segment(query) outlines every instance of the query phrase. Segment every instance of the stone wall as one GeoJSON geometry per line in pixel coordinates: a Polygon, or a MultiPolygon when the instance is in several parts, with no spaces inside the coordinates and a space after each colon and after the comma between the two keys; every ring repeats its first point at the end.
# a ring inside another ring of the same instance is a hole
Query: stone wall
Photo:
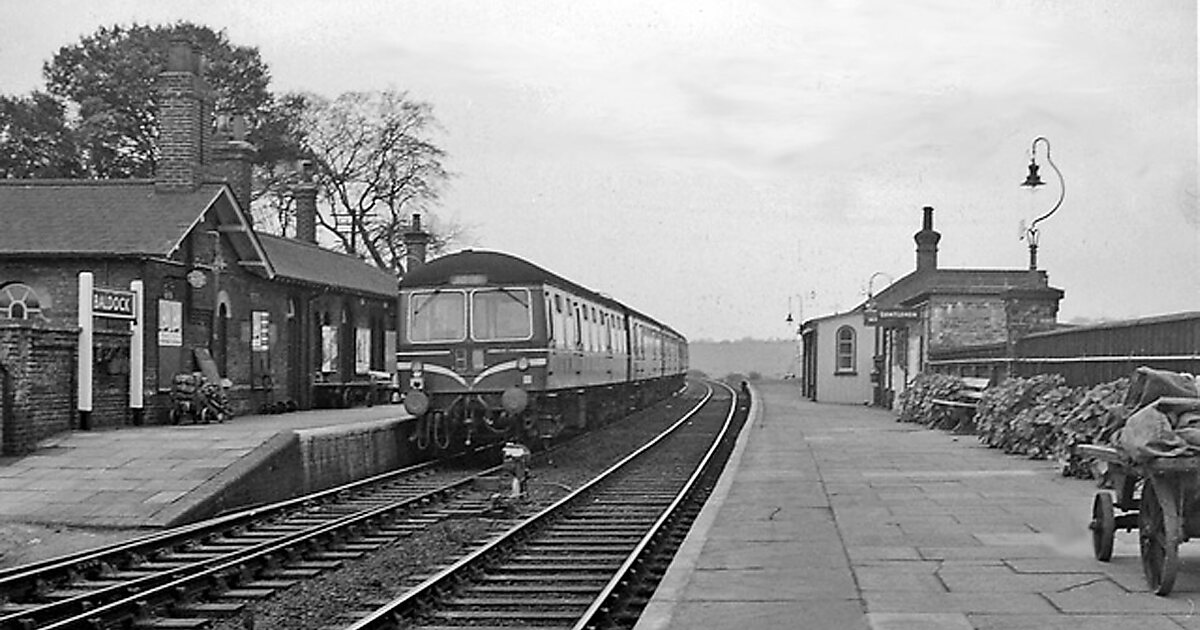
{"type": "Polygon", "coordinates": [[[1005,341],[1008,335],[1007,318],[1004,301],[996,296],[968,297],[964,296],[944,297],[939,296],[931,300],[929,307],[929,351],[934,352],[940,349],[992,343],[1005,341]]]}

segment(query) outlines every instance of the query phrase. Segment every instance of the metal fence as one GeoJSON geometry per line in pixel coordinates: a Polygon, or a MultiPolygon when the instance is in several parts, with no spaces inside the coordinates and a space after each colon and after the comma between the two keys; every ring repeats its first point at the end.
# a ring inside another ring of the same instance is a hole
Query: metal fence
{"type": "Polygon", "coordinates": [[[1139,366],[1195,374],[1200,373],[1200,311],[1078,327],[1032,334],[1016,341],[1011,347],[1003,344],[958,348],[931,354],[929,364],[933,371],[969,376],[988,376],[997,381],[1009,375],[1026,377],[1046,373],[1059,373],[1072,386],[1099,384],[1130,375],[1139,366]]]}

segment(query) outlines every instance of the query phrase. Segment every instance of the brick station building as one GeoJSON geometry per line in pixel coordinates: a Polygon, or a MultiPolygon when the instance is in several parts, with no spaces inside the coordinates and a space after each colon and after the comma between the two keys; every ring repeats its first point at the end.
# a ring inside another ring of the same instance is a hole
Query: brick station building
{"type": "Polygon", "coordinates": [[[1059,303],[1065,292],[1050,286],[1045,270],[1013,269],[943,268],[938,266],[938,245],[942,235],[933,229],[933,207],[924,207],[922,229],[913,236],[916,243],[916,268],[850,311],[807,320],[802,325],[803,363],[802,392],[813,401],[889,406],[913,377],[928,368],[931,353],[966,347],[1002,343],[1010,345],[1023,336],[1056,328],[1059,303]]]}
{"type": "Polygon", "coordinates": [[[0,446],[5,453],[22,452],[46,436],[81,426],[75,407],[74,361],[80,332],[77,317],[79,272],[91,271],[96,286],[127,291],[134,279],[144,283],[144,413],[131,411],[129,398],[129,321],[96,318],[94,412],[83,417],[91,427],[111,427],[136,422],[167,422],[173,376],[199,370],[206,352],[226,385],[235,413],[342,403],[363,390],[340,385],[363,383],[372,373],[394,372],[397,277],[353,257],[324,249],[316,245],[315,220],[317,187],[309,182],[297,187],[297,239],[257,233],[249,215],[250,163],[255,151],[233,128],[212,133],[211,99],[194,49],[177,42],[159,79],[160,160],[153,180],[0,180],[0,420],[0,446]]]}

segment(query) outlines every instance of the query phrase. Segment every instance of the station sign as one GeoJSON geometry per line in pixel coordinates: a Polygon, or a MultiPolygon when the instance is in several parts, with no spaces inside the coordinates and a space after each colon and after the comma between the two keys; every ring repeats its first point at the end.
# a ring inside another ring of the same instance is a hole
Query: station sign
{"type": "Polygon", "coordinates": [[[92,295],[92,310],[94,316],[121,319],[135,319],[135,293],[131,291],[94,287],[92,295]]]}
{"type": "Polygon", "coordinates": [[[890,325],[897,325],[906,323],[912,321],[917,321],[921,319],[921,312],[917,309],[891,308],[883,309],[868,309],[864,311],[864,321],[867,326],[890,325]]]}

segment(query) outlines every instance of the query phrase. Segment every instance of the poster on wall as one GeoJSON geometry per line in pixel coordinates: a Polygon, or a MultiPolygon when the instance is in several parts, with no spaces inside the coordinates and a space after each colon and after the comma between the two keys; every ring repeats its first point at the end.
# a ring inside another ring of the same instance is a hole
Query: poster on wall
{"type": "Polygon", "coordinates": [[[181,347],[183,342],[182,327],[182,303],[178,301],[159,299],[158,304],[158,346],[163,347],[181,347]]]}
{"type": "Polygon", "coordinates": [[[322,338],[322,354],[321,371],[326,373],[337,372],[338,347],[337,330],[335,326],[328,325],[321,326],[322,338]]]}
{"type": "Polygon", "coordinates": [[[269,312],[263,311],[252,311],[251,342],[251,350],[255,352],[263,352],[269,350],[269,312]]]}
{"type": "Polygon", "coordinates": [[[370,368],[371,342],[371,333],[370,329],[364,328],[357,328],[355,342],[355,366],[356,374],[364,374],[368,372],[370,368]]]}

